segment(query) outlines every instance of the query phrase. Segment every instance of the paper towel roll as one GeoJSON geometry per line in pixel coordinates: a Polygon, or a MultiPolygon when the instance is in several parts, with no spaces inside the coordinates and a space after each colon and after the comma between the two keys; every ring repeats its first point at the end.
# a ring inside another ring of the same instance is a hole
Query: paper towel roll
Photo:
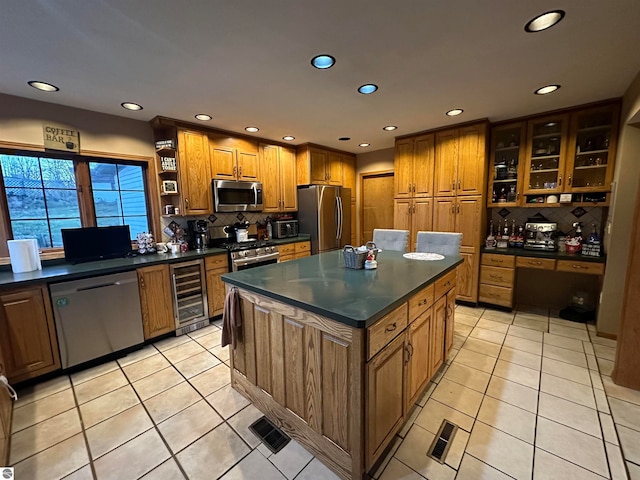
{"type": "Polygon", "coordinates": [[[23,273],[42,269],[41,263],[38,250],[38,244],[36,239],[23,239],[21,240],[9,240],[7,241],[13,273],[23,273]]]}

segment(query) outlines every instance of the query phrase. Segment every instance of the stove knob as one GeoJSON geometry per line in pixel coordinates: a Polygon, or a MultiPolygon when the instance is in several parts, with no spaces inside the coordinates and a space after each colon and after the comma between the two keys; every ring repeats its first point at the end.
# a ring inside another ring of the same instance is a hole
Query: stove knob
{"type": "Polygon", "coordinates": [[[246,257],[247,253],[247,251],[241,251],[237,252],[238,254],[238,256],[242,257],[246,257]]]}
{"type": "Polygon", "coordinates": [[[256,248],[255,251],[255,255],[258,256],[258,255],[262,254],[262,250],[264,249],[261,248],[256,248]]]}
{"type": "Polygon", "coordinates": [[[270,253],[274,250],[273,249],[272,247],[265,247],[265,253],[270,253]]]}

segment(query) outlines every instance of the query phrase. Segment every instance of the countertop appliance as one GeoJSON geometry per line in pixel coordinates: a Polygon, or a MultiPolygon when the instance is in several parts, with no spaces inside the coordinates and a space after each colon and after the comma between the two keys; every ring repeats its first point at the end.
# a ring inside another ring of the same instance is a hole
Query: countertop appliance
{"type": "Polygon", "coordinates": [[[115,258],[123,258],[132,251],[129,225],[122,225],[118,226],[96,227],[89,227],[69,229],[61,229],[65,258],[66,262],[76,263],[115,258]]]}
{"type": "Polygon", "coordinates": [[[144,342],[137,275],[135,271],[131,271],[54,284],[50,288],[57,334],[63,368],[67,368],[140,344],[144,342]]]}
{"type": "Polygon", "coordinates": [[[342,248],[351,241],[351,190],[340,187],[320,185],[312,185],[298,188],[298,215],[299,229],[301,233],[310,234],[311,238],[311,253],[315,254],[342,248]]]}
{"type": "Polygon", "coordinates": [[[273,223],[273,238],[279,239],[284,238],[298,237],[298,220],[276,220],[271,223],[273,223]]]}
{"type": "Polygon", "coordinates": [[[230,271],[237,271],[257,267],[263,265],[277,263],[279,260],[279,247],[272,242],[250,238],[246,241],[241,242],[237,242],[235,236],[231,235],[234,229],[232,225],[225,227],[214,227],[212,230],[213,237],[211,241],[211,245],[219,248],[223,248],[228,251],[229,259],[229,267],[230,271]]]}
{"type": "Polygon", "coordinates": [[[524,248],[534,250],[553,251],[557,250],[556,231],[557,233],[557,223],[553,222],[527,222],[525,225],[525,237],[524,248]]]}
{"type": "Polygon", "coordinates": [[[206,220],[187,220],[188,228],[188,232],[190,240],[189,242],[192,249],[200,250],[208,248],[209,241],[208,224],[206,220]]]}
{"type": "Polygon", "coordinates": [[[241,212],[248,211],[261,212],[263,208],[262,191],[262,183],[256,182],[217,180],[213,179],[212,184],[214,207],[216,212],[241,212]]]}

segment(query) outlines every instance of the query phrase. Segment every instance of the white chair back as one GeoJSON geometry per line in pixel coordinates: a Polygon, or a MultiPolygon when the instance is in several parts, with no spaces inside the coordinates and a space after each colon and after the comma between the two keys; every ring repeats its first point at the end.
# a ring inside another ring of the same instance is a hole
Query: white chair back
{"type": "Polygon", "coordinates": [[[438,232],[419,231],[417,234],[417,244],[416,248],[417,252],[436,253],[446,256],[455,255],[459,255],[462,239],[462,233],[438,232]]]}
{"type": "Polygon", "coordinates": [[[409,230],[379,229],[373,229],[373,241],[376,245],[376,247],[385,250],[389,250],[405,252],[407,251],[407,247],[409,235],[409,230]]]}

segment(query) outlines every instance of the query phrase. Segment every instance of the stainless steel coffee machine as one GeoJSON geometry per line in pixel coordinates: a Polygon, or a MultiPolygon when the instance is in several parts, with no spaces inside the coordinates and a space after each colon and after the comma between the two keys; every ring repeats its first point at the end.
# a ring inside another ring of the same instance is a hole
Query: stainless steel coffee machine
{"type": "Polygon", "coordinates": [[[208,222],[205,220],[188,220],[188,226],[190,243],[190,247],[193,249],[200,250],[208,248],[209,242],[209,238],[208,222]]]}
{"type": "Polygon", "coordinates": [[[527,222],[525,225],[525,237],[524,248],[534,250],[553,251],[557,250],[556,231],[557,233],[557,223],[553,222],[544,222],[536,221],[534,222],[527,222]]]}

